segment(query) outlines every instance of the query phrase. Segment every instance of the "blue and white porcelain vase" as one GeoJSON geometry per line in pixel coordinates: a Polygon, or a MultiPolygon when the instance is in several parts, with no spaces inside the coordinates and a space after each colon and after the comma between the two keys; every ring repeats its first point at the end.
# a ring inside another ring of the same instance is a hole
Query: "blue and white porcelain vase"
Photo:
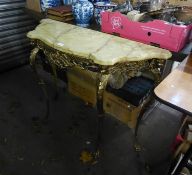
{"type": "Polygon", "coordinates": [[[83,27],[88,27],[93,16],[94,7],[92,3],[87,0],[80,0],[72,4],[72,9],[75,20],[76,21],[76,25],[83,27]]]}
{"type": "Polygon", "coordinates": [[[98,2],[103,2],[110,3],[112,1],[110,0],[92,0],[93,4],[97,3],[98,2]]]}
{"type": "Polygon", "coordinates": [[[117,5],[116,3],[108,2],[98,2],[94,4],[95,9],[94,10],[94,17],[96,21],[97,24],[101,25],[101,13],[108,10],[111,10],[117,6],[117,5]]]}
{"type": "Polygon", "coordinates": [[[61,5],[61,1],[59,0],[41,0],[41,7],[44,12],[47,8],[48,8],[60,6],[61,5]]]}

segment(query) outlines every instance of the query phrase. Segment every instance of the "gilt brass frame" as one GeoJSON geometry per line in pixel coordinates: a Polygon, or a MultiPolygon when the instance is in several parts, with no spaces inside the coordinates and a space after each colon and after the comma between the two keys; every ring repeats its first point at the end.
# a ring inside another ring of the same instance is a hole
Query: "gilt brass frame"
{"type": "MultiPolygon", "coordinates": [[[[57,79],[56,70],[57,68],[62,69],[71,68],[77,66],[83,69],[92,71],[93,72],[97,72],[97,107],[98,111],[102,114],[103,112],[103,108],[102,104],[103,100],[103,93],[106,87],[108,80],[109,76],[107,75],[112,75],[118,72],[122,73],[122,74],[126,73],[129,79],[130,78],[135,76],[140,72],[145,71],[149,71],[154,75],[154,79],[156,83],[160,82],[162,69],[165,63],[165,59],[148,59],[140,61],[121,62],[113,65],[100,65],[93,62],[93,60],[69,53],[65,53],[55,49],[47,45],[41,41],[39,40],[31,40],[32,44],[35,48],[32,50],[30,58],[30,63],[33,68],[37,74],[36,65],[36,61],[37,55],[40,50],[44,53],[50,64],[53,70],[55,84],[57,84],[57,79]]],[[[42,81],[41,79],[41,83],[41,84],[45,84],[42,81]]]]}

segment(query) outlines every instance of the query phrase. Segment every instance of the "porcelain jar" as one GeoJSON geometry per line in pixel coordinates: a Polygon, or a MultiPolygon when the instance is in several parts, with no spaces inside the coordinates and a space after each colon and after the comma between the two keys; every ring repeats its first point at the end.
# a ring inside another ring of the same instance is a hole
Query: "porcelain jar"
{"type": "Polygon", "coordinates": [[[44,12],[47,8],[49,8],[59,6],[61,5],[61,1],[59,0],[41,0],[41,7],[44,12]]]}
{"type": "Polygon", "coordinates": [[[78,2],[72,4],[72,9],[73,13],[76,23],[76,25],[83,27],[88,27],[93,16],[94,7],[92,3],[87,0],[81,0],[77,1],[78,2]]]}
{"type": "Polygon", "coordinates": [[[112,10],[115,6],[116,8],[117,4],[108,2],[98,2],[94,4],[95,9],[94,10],[94,17],[96,21],[97,24],[101,25],[101,13],[107,10],[112,10]]]}

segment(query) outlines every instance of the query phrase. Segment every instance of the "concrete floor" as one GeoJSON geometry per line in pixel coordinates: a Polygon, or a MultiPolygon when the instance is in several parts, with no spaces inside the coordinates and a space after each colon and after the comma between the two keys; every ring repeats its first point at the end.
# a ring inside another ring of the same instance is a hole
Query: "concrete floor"
{"type": "Polygon", "coordinates": [[[162,175],[166,174],[170,162],[171,150],[171,145],[177,133],[180,124],[181,114],[174,110],[161,104],[159,104],[144,115],[143,120],[140,126],[138,139],[143,148],[139,156],[134,149],[134,138],[133,131],[123,124],[110,116],[106,116],[102,124],[101,133],[102,131],[102,137],[100,145],[101,153],[100,159],[95,164],[91,165],[83,164],[80,160],[80,153],[84,150],[91,150],[94,146],[97,133],[97,111],[84,105],[82,101],[75,97],[70,95],[65,91],[64,84],[60,83],[59,88],[59,99],[54,101],[54,89],[52,81],[48,73],[40,72],[48,85],[48,90],[51,102],[51,113],[48,123],[41,122],[45,113],[45,100],[33,73],[29,66],[25,66],[5,73],[0,73],[0,175],[81,175],[144,175],[148,174],[157,175],[162,175]],[[150,169],[146,167],[146,163],[150,165],[150,169]]]}

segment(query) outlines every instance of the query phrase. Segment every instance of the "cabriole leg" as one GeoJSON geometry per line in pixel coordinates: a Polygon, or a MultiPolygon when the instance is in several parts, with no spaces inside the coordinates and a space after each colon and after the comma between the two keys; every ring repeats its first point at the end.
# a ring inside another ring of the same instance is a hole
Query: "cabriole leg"
{"type": "Polygon", "coordinates": [[[40,49],[37,47],[35,48],[31,51],[30,60],[30,64],[36,76],[38,83],[41,87],[46,100],[46,110],[45,119],[47,120],[49,115],[50,109],[50,105],[48,95],[46,88],[45,82],[42,80],[38,74],[36,65],[36,61],[37,55],[40,49]]]}

